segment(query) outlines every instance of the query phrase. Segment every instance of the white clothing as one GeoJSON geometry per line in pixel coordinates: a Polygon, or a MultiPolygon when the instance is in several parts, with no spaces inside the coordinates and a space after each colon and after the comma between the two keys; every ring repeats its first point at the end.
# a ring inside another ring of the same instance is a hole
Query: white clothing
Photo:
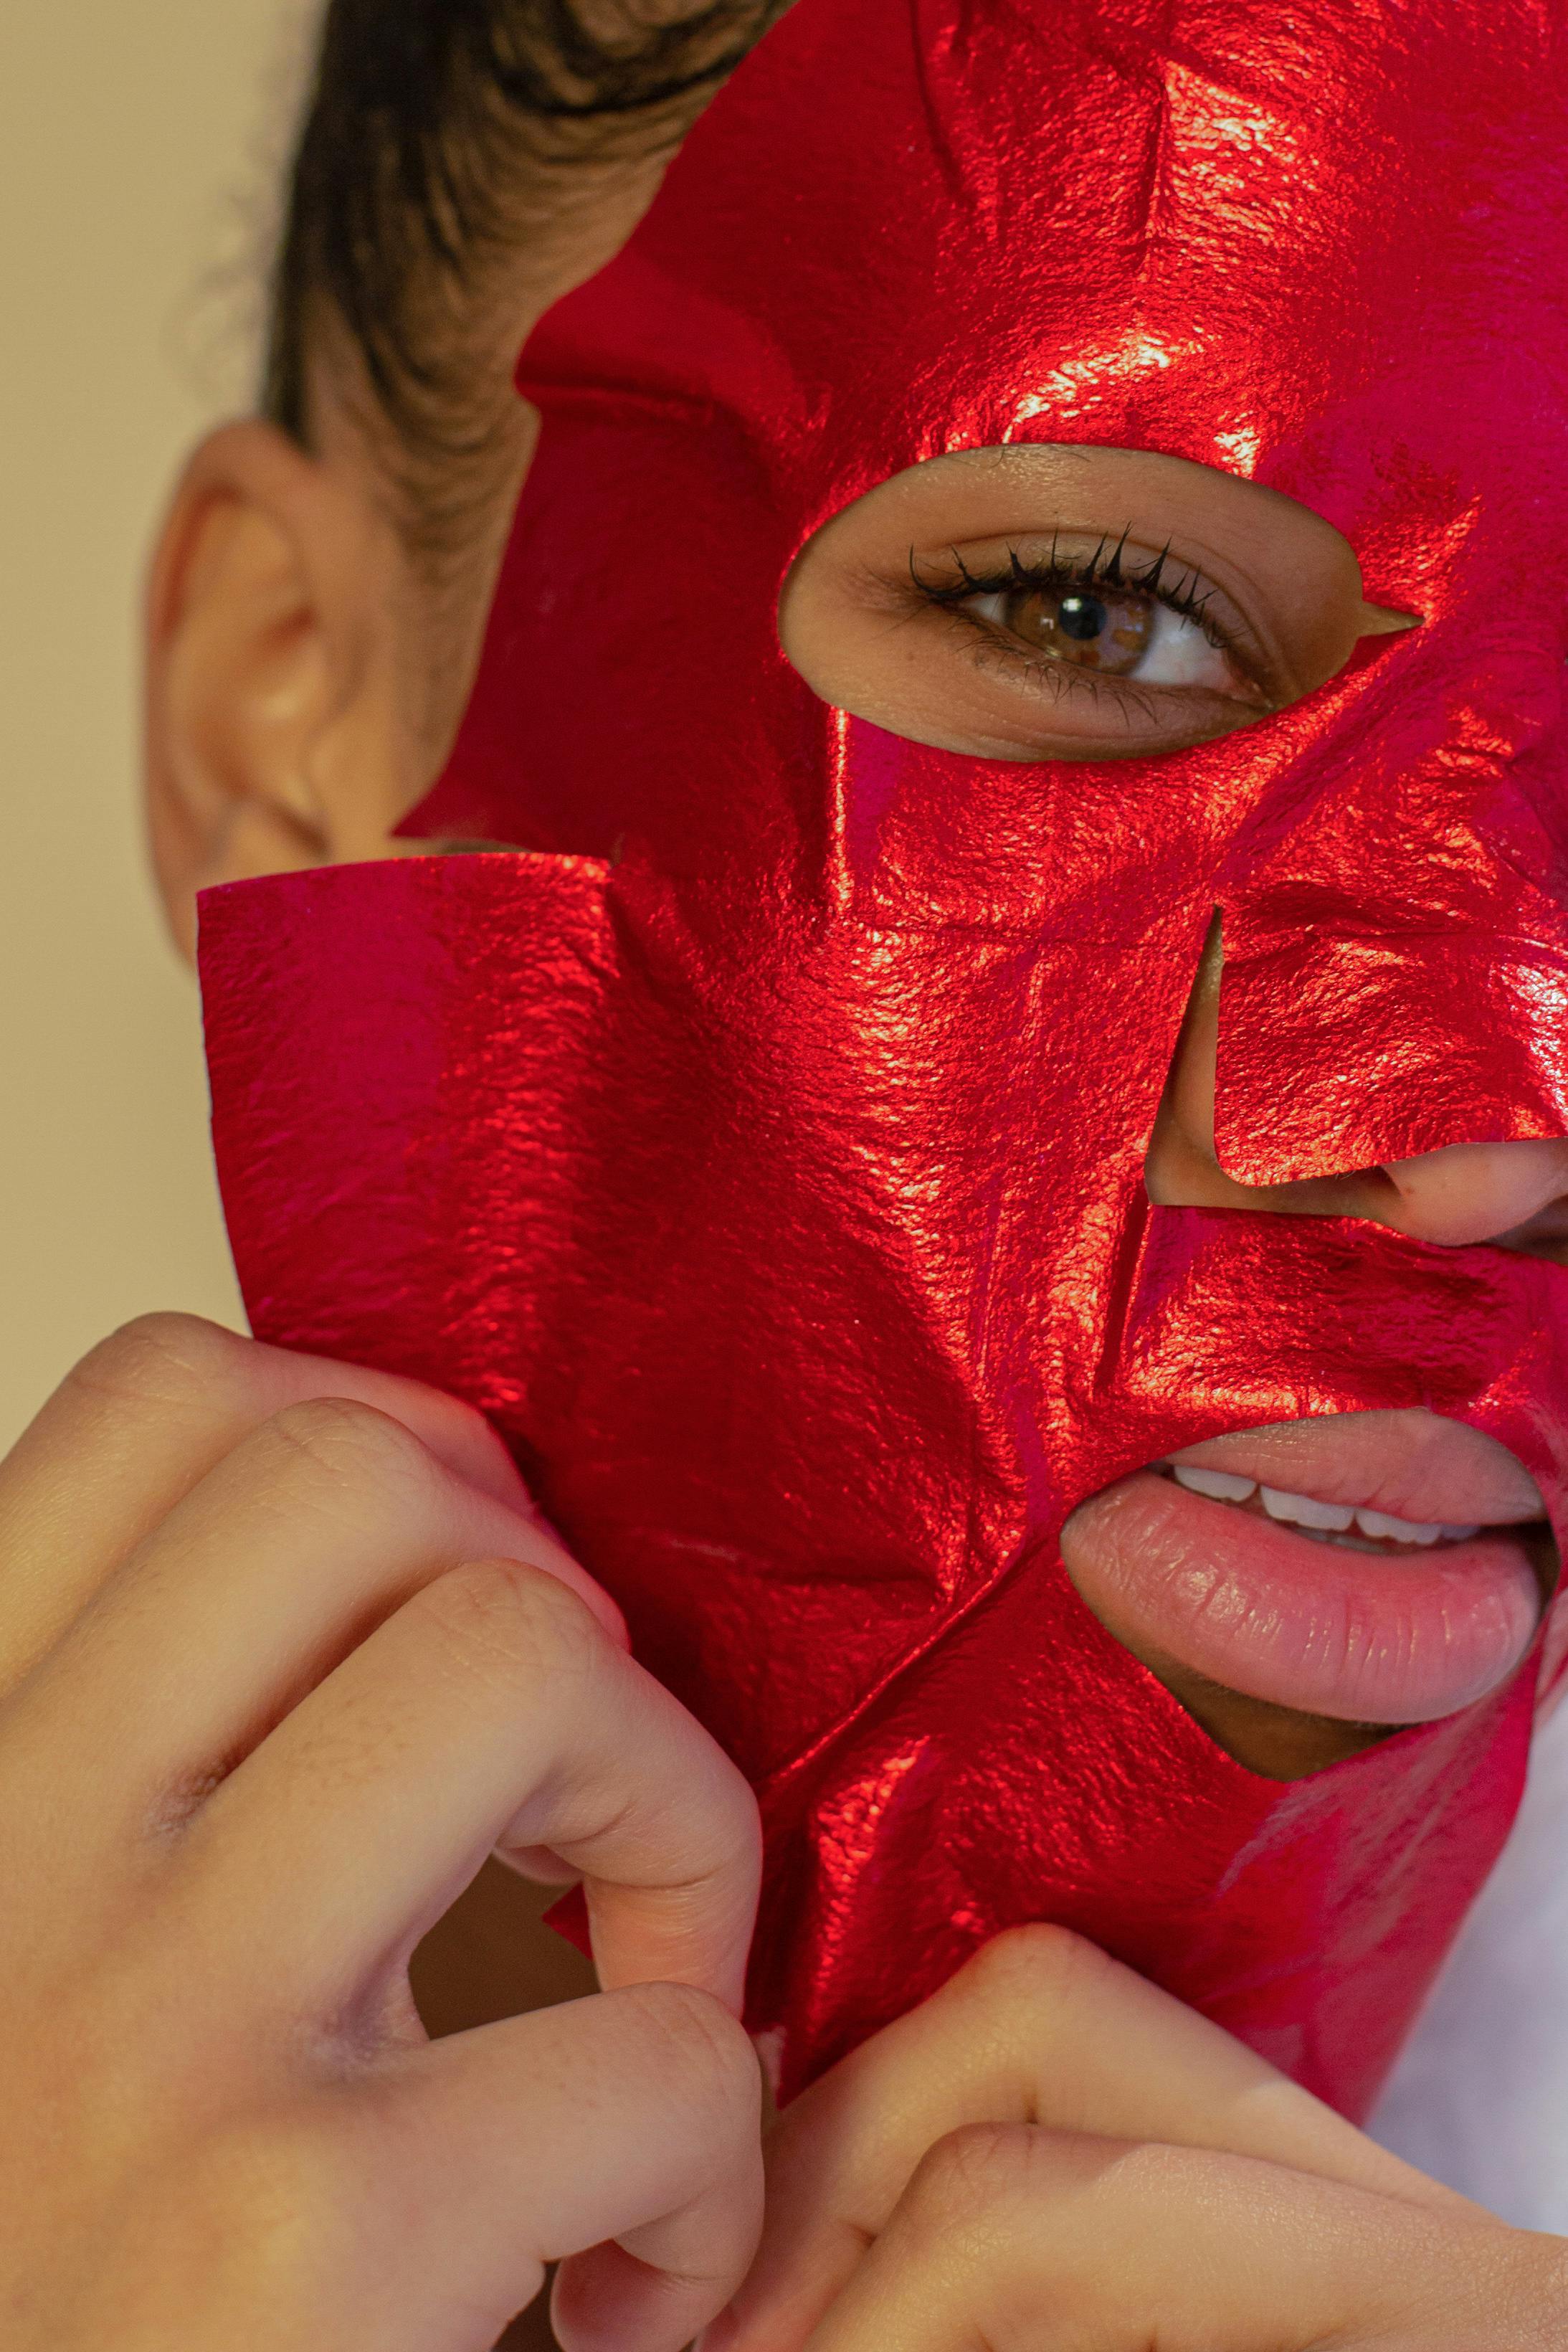
{"type": "Polygon", "coordinates": [[[1568,2233],[1568,1706],[1565,1701],[1535,1735],[1525,1801],[1509,1844],[1461,1935],[1371,2123],[1373,2136],[1421,2168],[1515,2224],[1568,2233]]]}

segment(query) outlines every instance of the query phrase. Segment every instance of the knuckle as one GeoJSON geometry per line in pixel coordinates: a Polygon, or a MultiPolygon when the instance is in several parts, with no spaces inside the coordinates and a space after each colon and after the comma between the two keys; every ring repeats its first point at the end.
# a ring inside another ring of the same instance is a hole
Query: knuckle
{"type": "Polygon", "coordinates": [[[717,1998],[691,1985],[654,1981],[623,1989],[601,1997],[629,2011],[644,2040],[651,2039],[667,2056],[673,2074],[688,2096],[695,2092],[720,2112],[754,2126],[760,2107],[761,2076],[756,2052],[739,2021],[717,1998]]]}
{"type": "Polygon", "coordinates": [[[211,1404],[214,1389],[234,1385],[255,1343],[202,1318],[177,1312],[154,1312],[134,1318],[97,1344],[68,1375],[67,1386],[90,1396],[142,1406],[183,1407],[211,1404]]]}
{"type": "Polygon", "coordinates": [[[491,1558],[465,1562],[434,1580],[409,1604],[436,1629],[459,1671],[504,1685],[507,1691],[548,1687],[558,1699],[600,1667],[611,1646],[585,1602],[547,1571],[517,1560],[491,1558]]]}
{"type": "Polygon", "coordinates": [[[402,1500],[413,1490],[433,1487],[436,1475],[431,1457],[416,1437],[400,1423],[373,1407],[342,1397],[319,1397],[293,1402],[271,1417],[265,1426],[266,1440],[332,1486],[371,1486],[380,1494],[390,1488],[402,1500]]]}
{"type": "Polygon", "coordinates": [[[995,2226],[1030,2191],[1042,2135],[1028,2125],[977,2122],[959,2127],[936,2141],[921,2160],[905,2192],[904,2206],[916,2223],[936,2230],[962,2230],[983,2222],[995,2226]]]}
{"type": "Polygon", "coordinates": [[[1077,1997],[1107,1966],[1098,1948],[1071,1931],[1045,1922],[1005,1929],[984,1946],[966,1966],[957,1980],[966,1993],[990,2005],[1035,2007],[1061,2003],[1077,1997]]]}

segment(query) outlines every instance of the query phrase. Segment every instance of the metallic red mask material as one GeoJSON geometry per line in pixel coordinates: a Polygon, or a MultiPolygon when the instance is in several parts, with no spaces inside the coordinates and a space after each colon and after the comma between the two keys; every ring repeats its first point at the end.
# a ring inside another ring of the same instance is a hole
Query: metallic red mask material
{"type": "Polygon", "coordinates": [[[1088,0],[1051,11],[964,0],[800,0],[700,124],[628,251],[535,332],[519,379],[544,415],[471,707],[447,772],[408,831],[518,844],[520,854],[423,857],[239,885],[204,901],[203,940],[218,1151],[235,1251],[259,1333],[421,1374],[480,1403],[507,1434],[548,1511],[626,1608],[642,1656],[716,1729],[759,1788],[770,1844],[751,2022],[781,2032],[786,2092],[926,1993],[998,1928],[1041,1917],[1082,1928],[1354,2114],[1364,2108],[1510,1823],[1555,1633],[1493,1698],[1288,1787],[1235,1764],[1085,1610],[1059,1565],[1061,1521],[1089,1494],[1181,1444],[1294,1415],[1421,1402],[1496,1434],[1538,1477],[1560,1526],[1568,1482],[1568,1274],[1499,1250],[1428,1248],[1364,1223],[1150,1208],[1141,1163],[1212,908],[1225,918],[1218,1139],[1228,1171],[1250,1182],[1365,1166],[1455,1141],[1568,1133],[1568,28],[1552,0],[1088,0]],[[774,607],[789,561],[817,525],[888,474],[940,452],[1026,439],[1154,448],[1260,479],[1324,515],[1358,551],[1369,596],[1424,621],[1291,709],[1196,751],[1116,763],[991,762],[916,746],[821,706],[779,652],[774,607]]]}

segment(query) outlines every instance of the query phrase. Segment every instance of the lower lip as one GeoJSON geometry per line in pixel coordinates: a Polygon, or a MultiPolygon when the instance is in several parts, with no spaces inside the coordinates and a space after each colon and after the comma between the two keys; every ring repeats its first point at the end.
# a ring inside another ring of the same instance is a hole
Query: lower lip
{"type": "Polygon", "coordinates": [[[1160,1655],[1232,1690],[1291,1709],[1353,1722],[1396,1725],[1436,1719],[1473,1703],[1505,1681],[1529,1650],[1542,1605],[1536,1576],[1521,1535],[1504,1528],[1406,1555],[1378,1554],[1313,1540],[1266,1517],[1191,1493],[1164,1475],[1142,1471],[1081,1507],[1062,1531],[1062,1559],[1079,1592],[1114,1634],[1153,1664],[1160,1655]]]}

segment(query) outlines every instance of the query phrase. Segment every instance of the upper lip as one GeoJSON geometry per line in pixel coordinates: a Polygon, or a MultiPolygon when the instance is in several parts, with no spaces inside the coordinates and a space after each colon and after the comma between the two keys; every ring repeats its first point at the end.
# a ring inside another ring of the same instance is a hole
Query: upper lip
{"type": "Polygon", "coordinates": [[[1323,1415],[1233,1433],[1174,1451],[1167,1461],[1232,1472],[1271,1487],[1341,1505],[1363,1507],[1420,1524],[1521,1525],[1543,1518],[1544,1502],[1533,1479],[1498,1440],[1421,1408],[1323,1415]]]}

